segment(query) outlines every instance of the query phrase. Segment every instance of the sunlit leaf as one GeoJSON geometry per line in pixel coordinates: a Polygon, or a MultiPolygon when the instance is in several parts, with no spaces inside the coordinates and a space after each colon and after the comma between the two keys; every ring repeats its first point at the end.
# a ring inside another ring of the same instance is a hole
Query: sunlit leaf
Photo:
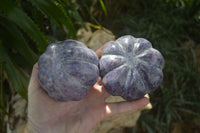
{"type": "Polygon", "coordinates": [[[105,14],[106,17],[107,15],[107,10],[104,4],[103,0],[99,0],[100,3],[103,10],[105,14]]]}

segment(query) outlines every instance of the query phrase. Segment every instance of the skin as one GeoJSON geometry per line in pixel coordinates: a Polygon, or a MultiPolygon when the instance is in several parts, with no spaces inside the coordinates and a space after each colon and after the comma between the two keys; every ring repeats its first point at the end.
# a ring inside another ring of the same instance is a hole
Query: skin
{"type": "MultiPolygon", "coordinates": [[[[48,96],[46,92],[42,89],[38,81],[38,64],[36,63],[33,68],[31,77],[28,89],[28,122],[23,132],[26,133],[80,133],[84,132],[85,133],[89,133],[96,124],[105,119],[111,116],[128,111],[138,109],[143,107],[149,103],[149,99],[145,97],[135,101],[129,102],[107,103],[105,101],[106,98],[110,96],[105,90],[101,83],[100,77],[95,85],[91,88],[87,96],[83,99],[79,101],[74,101],[60,102],[56,101],[48,96]]],[[[109,43],[107,43],[95,52],[100,59],[102,49],[109,43]]]]}

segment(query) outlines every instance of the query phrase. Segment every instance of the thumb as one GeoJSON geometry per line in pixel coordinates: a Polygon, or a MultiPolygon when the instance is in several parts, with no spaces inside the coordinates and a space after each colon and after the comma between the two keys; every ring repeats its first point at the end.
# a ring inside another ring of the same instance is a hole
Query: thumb
{"type": "Polygon", "coordinates": [[[28,88],[28,92],[29,94],[36,90],[40,88],[40,86],[38,78],[38,63],[36,63],[33,67],[31,76],[28,88]]]}
{"type": "Polygon", "coordinates": [[[106,114],[105,117],[107,117],[117,114],[133,110],[135,110],[139,109],[143,107],[149,103],[149,99],[145,97],[143,98],[142,98],[138,100],[130,102],[127,101],[123,102],[114,103],[110,103],[106,105],[105,114],[106,114]]]}

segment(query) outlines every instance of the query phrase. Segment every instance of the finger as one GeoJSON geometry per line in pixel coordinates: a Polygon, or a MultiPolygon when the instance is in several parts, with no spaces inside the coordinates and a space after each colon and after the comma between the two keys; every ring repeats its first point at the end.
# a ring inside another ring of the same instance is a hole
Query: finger
{"type": "Polygon", "coordinates": [[[103,93],[103,95],[102,95],[104,99],[105,99],[110,96],[110,95],[102,85],[103,93]]]}
{"type": "Polygon", "coordinates": [[[102,85],[102,81],[100,76],[97,81],[97,84],[102,85]]]}
{"type": "Polygon", "coordinates": [[[93,89],[91,90],[94,90],[100,93],[102,93],[102,81],[100,76],[97,81],[93,86],[93,89]]]}
{"type": "Polygon", "coordinates": [[[91,94],[98,95],[100,95],[104,97],[104,98],[109,96],[110,95],[105,89],[101,84],[100,86],[97,82],[92,88],[92,90],[91,88],[89,93],[91,94]]]}
{"type": "Polygon", "coordinates": [[[40,88],[40,86],[38,78],[38,63],[36,63],[33,67],[31,76],[28,88],[28,92],[31,92],[35,90],[36,89],[40,88]]]}
{"type": "Polygon", "coordinates": [[[149,99],[145,97],[143,98],[142,98],[138,100],[130,102],[126,102],[128,101],[124,102],[112,103],[106,105],[105,110],[105,115],[106,113],[105,117],[107,117],[117,114],[133,110],[135,110],[139,109],[143,107],[149,103],[149,99]]]}
{"type": "Polygon", "coordinates": [[[28,88],[28,95],[29,101],[34,101],[36,100],[31,100],[31,99],[35,99],[36,98],[37,100],[38,96],[40,100],[40,98],[47,100],[45,101],[54,101],[53,99],[48,96],[48,95],[40,85],[38,78],[38,63],[36,63],[33,67],[31,76],[28,88]]]}
{"type": "Polygon", "coordinates": [[[101,57],[101,53],[104,47],[111,42],[112,42],[114,41],[110,41],[106,43],[96,51],[96,55],[100,58],[101,57]]]}
{"type": "Polygon", "coordinates": [[[100,86],[97,82],[89,91],[87,97],[88,98],[93,99],[97,99],[97,98],[102,100],[105,101],[105,99],[109,96],[111,95],[105,90],[105,89],[101,84],[100,86]]]}
{"type": "Polygon", "coordinates": [[[105,90],[105,89],[102,84],[102,80],[101,77],[99,77],[97,82],[93,87],[93,89],[102,94],[103,98],[106,98],[111,95],[105,90]]]}

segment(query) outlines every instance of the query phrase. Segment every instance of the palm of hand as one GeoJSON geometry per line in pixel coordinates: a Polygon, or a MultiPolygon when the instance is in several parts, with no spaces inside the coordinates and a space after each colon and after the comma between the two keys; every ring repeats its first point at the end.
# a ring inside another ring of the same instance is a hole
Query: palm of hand
{"type": "MultiPolygon", "coordinates": [[[[135,109],[141,108],[148,103],[148,98],[143,98],[139,100],[131,102],[110,103],[106,103],[105,100],[109,95],[105,90],[101,84],[100,78],[97,83],[91,88],[87,96],[83,99],[79,101],[74,101],[60,102],[56,101],[48,96],[46,92],[41,88],[37,78],[38,70],[38,64],[34,64],[33,70],[28,90],[28,96],[29,100],[28,107],[28,114],[29,122],[32,127],[35,131],[42,132],[48,132],[71,133],[79,133],[84,131],[86,133],[90,131],[97,123],[112,115],[135,109]]],[[[103,47],[96,52],[99,57],[103,47]]]]}

